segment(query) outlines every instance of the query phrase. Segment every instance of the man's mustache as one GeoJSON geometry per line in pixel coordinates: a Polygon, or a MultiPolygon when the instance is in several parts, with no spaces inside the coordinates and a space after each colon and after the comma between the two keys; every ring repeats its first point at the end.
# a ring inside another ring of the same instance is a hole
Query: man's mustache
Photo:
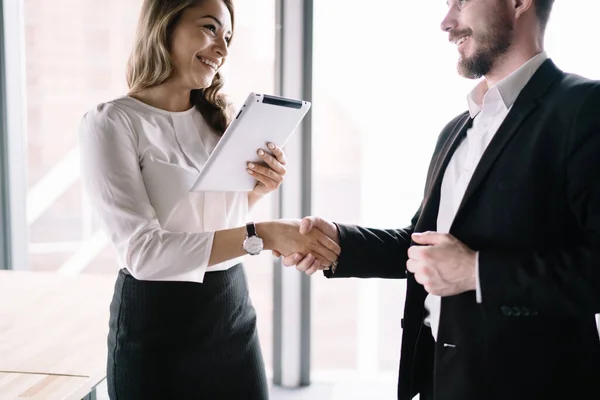
{"type": "Polygon", "coordinates": [[[455,40],[464,36],[472,36],[473,32],[471,29],[465,29],[467,30],[457,31],[450,31],[449,34],[449,40],[450,42],[454,42],[455,40]]]}

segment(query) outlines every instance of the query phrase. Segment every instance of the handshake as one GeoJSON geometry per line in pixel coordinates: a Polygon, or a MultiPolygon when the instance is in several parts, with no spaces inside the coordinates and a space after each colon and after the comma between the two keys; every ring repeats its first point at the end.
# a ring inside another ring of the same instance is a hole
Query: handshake
{"type": "Polygon", "coordinates": [[[336,225],[317,217],[306,217],[301,220],[279,220],[261,223],[257,224],[258,235],[263,238],[265,250],[271,250],[276,257],[284,256],[283,264],[287,266],[296,266],[296,269],[307,274],[311,275],[320,270],[325,270],[336,264],[341,251],[339,244],[339,233],[336,225]]]}

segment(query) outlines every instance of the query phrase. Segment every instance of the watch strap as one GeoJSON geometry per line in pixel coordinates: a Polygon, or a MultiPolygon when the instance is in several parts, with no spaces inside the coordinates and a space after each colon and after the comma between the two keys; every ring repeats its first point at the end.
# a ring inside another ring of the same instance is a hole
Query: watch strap
{"type": "Polygon", "coordinates": [[[248,237],[257,236],[256,231],[256,227],[254,222],[250,222],[246,224],[247,235],[248,237]]]}

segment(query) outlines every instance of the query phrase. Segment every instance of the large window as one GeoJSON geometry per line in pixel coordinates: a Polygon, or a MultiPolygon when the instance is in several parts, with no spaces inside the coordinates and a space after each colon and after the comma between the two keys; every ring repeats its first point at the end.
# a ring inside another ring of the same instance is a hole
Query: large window
{"type": "MultiPolygon", "coordinates": [[[[399,3],[387,0],[375,0],[369,4],[369,15],[357,4],[340,1],[315,2],[315,14],[314,117],[314,213],[336,221],[385,228],[406,226],[421,202],[425,173],[434,141],[444,124],[465,107],[464,96],[471,83],[457,79],[453,64],[456,58],[438,26],[444,12],[443,3],[437,9],[428,2],[399,3]],[[345,18],[338,18],[341,8],[345,18]]],[[[328,376],[333,372],[340,378],[355,376],[367,380],[383,380],[389,383],[385,397],[393,399],[400,349],[400,320],[403,314],[405,282],[380,280],[326,280],[320,276],[314,279],[314,299],[319,305],[313,316],[314,325],[313,366],[316,376],[328,376]]]]}
{"type": "MultiPolygon", "coordinates": [[[[374,0],[367,5],[339,0],[315,1],[314,88],[313,128],[314,214],[336,221],[382,228],[396,228],[408,225],[421,200],[426,170],[437,135],[448,121],[466,109],[466,96],[476,82],[460,78],[456,71],[457,52],[439,26],[447,10],[445,2],[374,0]]],[[[400,351],[400,319],[403,314],[405,283],[401,281],[369,280],[328,280],[316,275],[313,279],[314,303],[318,304],[313,313],[313,377],[330,376],[333,371],[337,377],[390,382],[383,398],[393,399],[400,351]]],[[[557,2],[547,33],[547,51],[560,68],[600,79],[600,56],[595,50],[600,29],[594,19],[600,12],[600,6],[596,0],[580,0],[573,2],[557,2]]]]}
{"type": "Polygon", "coordinates": [[[79,177],[79,155],[77,143],[78,124],[84,113],[99,103],[110,100],[126,92],[125,66],[132,42],[141,0],[122,1],[114,0],[104,2],[69,0],[57,3],[38,0],[26,0],[25,5],[25,33],[28,160],[28,175],[27,218],[30,236],[30,268],[34,270],[49,270],[64,273],[95,272],[116,272],[116,257],[105,236],[100,230],[84,197],[79,177]]]}
{"type": "MultiPolygon", "coordinates": [[[[79,156],[77,138],[78,125],[83,114],[99,103],[110,100],[126,93],[125,68],[134,37],[142,0],[66,0],[59,2],[40,0],[25,0],[25,22],[28,158],[28,174],[27,219],[30,235],[30,269],[54,271],[67,274],[88,273],[117,273],[116,254],[95,219],[83,192],[79,176],[79,156]]],[[[250,91],[273,93],[275,60],[275,0],[245,0],[236,3],[236,36],[225,69],[226,91],[234,103],[241,103],[250,91]]],[[[266,254],[246,261],[253,301],[259,314],[259,331],[267,364],[271,363],[272,279],[271,255],[266,254]]],[[[252,217],[257,220],[273,219],[273,198],[272,194],[256,206],[252,217]]]]}
{"type": "MultiPolygon", "coordinates": [[[[235,2],[236,10],[236,34],[224,72],[226,80],[225,91],[231,96],[231,100],[238,106],[245,100],[249,92],[274,93],[275,89],[276,48],[275,41],[275,0],[244,0],[235,2]]],[[[249,281],[251,298],[258,315],[258,329],[265,363],[268,370],[272,369],[273,315],[273,259],[269,251],[254,257],[245,257],[244,261],[249,281]]],[[[277,194],[272,192],[252,209],[251,218],[256,221],[270,220],[275,218],[277,194]]]]}
{"type": "MultiPolygon", "coordinates": [[[[447,9],[444,0],[403,2],[396,0],[373,0],[368,3],[343,0],[314,0],[313,129],[313,213],[335,221],[384,228],[407,226],[421,199],[426,169],[436,137],[448,120],[466,109],[466,94],[475,84],[456,75],[457,52],[438,27],[447,9]]],[[[125,70],[142,0],[59,0],[14,0],[23,2],[24,10],[27,146],[27,224],[29,231],[29,269],[53,271],[66,274],[91,273],[116,274],[116,255],[100,228],[84,196],[79,178],[78,125],[83,114],[99,103],[126,93],[125,70]]],[[[404,282],[377,280],[325,280],[319,273],[312,278],[312,380],[355,379],[386,382],[385,391],[376,398],[395,398],[395,383],[400,347],[400,321],[404,305],[404,282]]],[[[226,91],[238,105],[250,91],[275,93],[276,43],[275,0],[236,0],[237,33],[225,69],[226,91]]],[[[600,54],[596,51],[600,28],[595,19],[600,13],[598,0],[576,0],[569,2],[557,1],[548,29],[546,49],[561,69],[600,80],[600,54]]],[[[262,256],[245,259],[252,297],[259,316],[259,332],[267,366],[271,369],[273,295],[271,257],[266,251],[262,256]]],[[[256,221],[272,219],[276,196],[270,195],[254,209],[252,217],[256,221]]],[[[285,71],[302,67],[288,62],[285,71]]]]}

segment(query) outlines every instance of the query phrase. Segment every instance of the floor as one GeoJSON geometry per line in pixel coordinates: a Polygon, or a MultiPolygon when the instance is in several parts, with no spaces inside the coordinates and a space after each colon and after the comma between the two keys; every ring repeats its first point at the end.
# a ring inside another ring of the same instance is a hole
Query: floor
{"type": "MultiPolygon", "coordinates": [[[[308,387],[299,389],[286,389],[278,387],[270,387],[270,400],[303,400],[307,399],[314,400],[396,400],[396,382],[360,382],[344,381],[342,382],[317,382],[308,387]]],[[[109,400],[106,391],[106,386],[104,382],[98,387],[97,394],[97,400],[109,400]]]]}

